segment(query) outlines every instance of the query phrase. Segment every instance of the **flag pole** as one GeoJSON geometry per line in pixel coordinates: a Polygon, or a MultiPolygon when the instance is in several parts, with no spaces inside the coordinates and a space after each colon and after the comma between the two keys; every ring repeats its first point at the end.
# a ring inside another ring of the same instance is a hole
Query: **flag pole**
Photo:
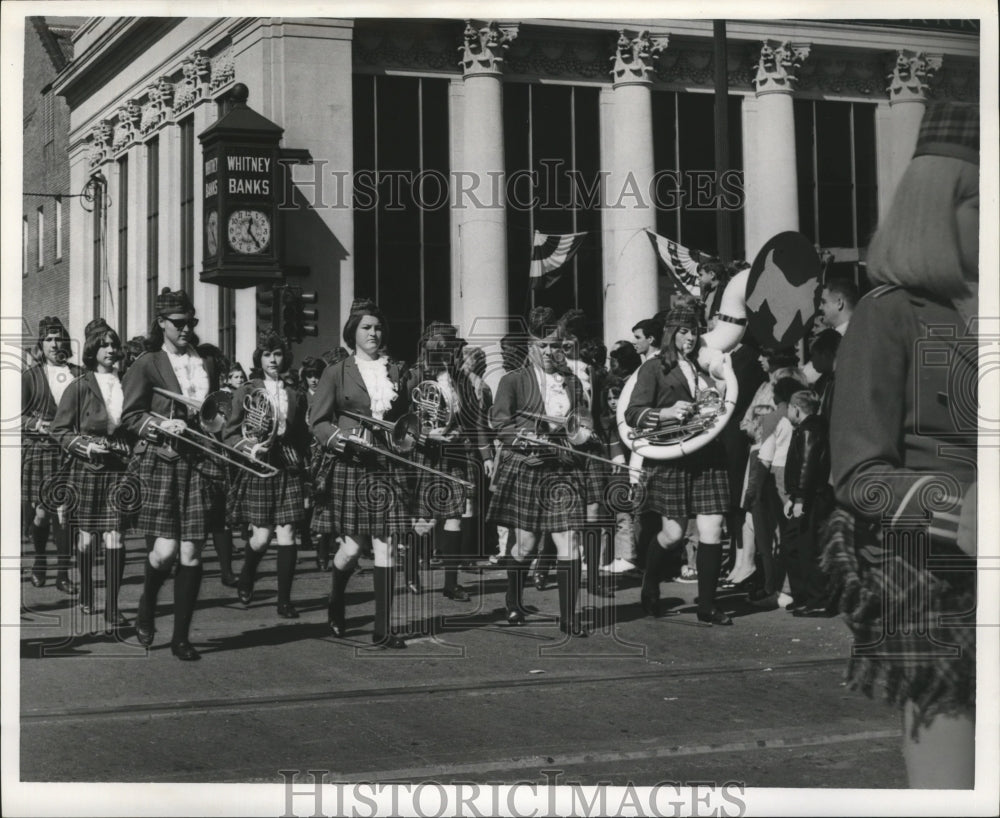
{"type": "MultiPolygon", "coordinates": [[[[720,189],[720,182],[723,173],[729,170],[728,78],[727,71],[727,37],[725,20],[714,20],[713,26],[714,68],[714,112],[715,118],[714,141],[716,184],[717,194],[720,189]]],[[[731,224],[731,214],[717,199],[716,217],[717,246],[719,258],[726,263],[732,261],[731,224]]]]}

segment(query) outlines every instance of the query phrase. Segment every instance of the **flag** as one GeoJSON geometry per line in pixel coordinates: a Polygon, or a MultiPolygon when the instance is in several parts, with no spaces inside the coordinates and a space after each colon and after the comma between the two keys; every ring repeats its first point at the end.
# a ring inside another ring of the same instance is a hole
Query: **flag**
{"type": "Polygon", "coordinates": [[[647,234],[653,245],[660,262],[681,291],[695,297],[700,297],[700,286],[698,269],[701,258],[701,254],[696,250],[690,250],[669,239],[646,230],[647,234]]]}
{"type": "Polygon", "coordinates": [[[534,234],[530,272],[531,288],[536,289],[550,286],[558,280],[559,276],[556,272],[572,259],[582,244],[587,232],[558,235],[543,234],[536,230],[534,234]]]}

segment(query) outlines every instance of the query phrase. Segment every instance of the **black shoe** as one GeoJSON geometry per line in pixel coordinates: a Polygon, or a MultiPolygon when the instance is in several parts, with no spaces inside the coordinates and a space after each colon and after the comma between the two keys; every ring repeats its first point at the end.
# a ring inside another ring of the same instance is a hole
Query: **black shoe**
{"type": "Polygon", "coordinates": [[[144,646],[148,647],[152,645],[156,630],[153,622],[143,622],[140,615],[136,620],[135,624],[136,636],[139,643],[144,646]]]}
{"type": "Polygon", "coordinates": [[[407,582],[407,587],[410,592],[415,595],[419,595],[422,594],[422,588],[419,582],[411,580],[407,582]]]}
{"type": "Polygon", "coordinates": [[[94,605],[89,603],[81,603],[79,607],[82,614],[89,616],[98,613],[94,605]]]}
{"type": "Polygon", "coordinates": [[[251,604],[254,596],[253,588],[238,588],[238,598],[241,603],[248,606],[251,604]]]}
{"type": "Polygon", "coordinates": [[[643,611],[649,616],[657,618],[661,617],[662,613],[660,609],[660,601],[658,595],[656,596],[642,592],[640,598],[640,604],[643,611]]]}
{"type": "Polygon", "coordinates": [[[402,649],[406,648],[406,642],[393,633],[383,635],[373,634],[372,641],[376,646],[387,649],[402,649]]]}
{"type": "Polygon", "coordinates": [[[231,571],[229,572],[223,572],[220,577],[221,583],[226,587],[236,587],[238,584],[238,576],[231,571]]]}
{"type": "Polygon", "coordinates": [[[457,586],[452,589],[443,589],[443,596],[454,601],[466,602],[470,601],[471,598],[465,589],[461,586],[457,586]]]}
{"type": "Polygon", "coordinates": [[[589,635],[587,631],[582,625],[579,620],[574,619],[573,624],[565,623],[567,624],[560,623],[560,631],[570,637],[581,638],[587,638],[589,635]]]}
{"type": "Polygon", "coordinates": [[[776,594],[765,594],[758,596],[751,595],[746,598],[749,604],[765,610],[774,610],[779,607],[776,594]]]}
{"type": "Polygon", "coordinates": [[[833,616],[826,607],[818,607],[814,608],[810,607],[794,608],[792,612],[794,617],[819,618],[827,618],[833,616]]]}
{"type": "Polygon", "coordinates": [[[73,596],[77,594],[79,590],[79,587],[77,583],[73,582],[67,577],[59,577],[56,582],[56,588],[66,594],[73,596]]]}
{"type": "Polygon", "coordinates": [[[520,626],[525,624],[525,620],[523,614],[517,610],[512,610],[507,612],[507,624],[511,626],[520,626]]]}
{"type": "Polygon", "coordinates": [[[346,628],[344,623],[335,619],[328,619],[328,627],[332,636],[336,638],[343,638],[346,632],[346,628]]]}
{"type": "Polygon", "coordinates": [[[788,611],[793,613],[798,610],[801,610],[807,607],[804,603],[795,602],[793,601],[784,606],[784,610],[788,611]]]}
{"type": "Polygon", "coordinates": [[[174,656],[183,661],[195,661],[201,658],[200,654],[188,641],[179,641],[181,642],[171,643],[171,650],[174,656]]]}
{"type": "Polygon", "coordinates": [[[293,603],[286,603],[277,605],[277,614],[280,618],[291,619],[295,619],[299,618],[299,614],[293,603]]]}
{"type": "Polygon", "coordinates": [[[710,614],[704,614],[698,612],[697,617],[700,622],[712,625],[718,625],[722,626],[733,625],[731,618],[723,612],[715,608],[710,614]]]}
{"type": "Polygon", "coordinates": [[[535,588],[539,591],[544,591],[546,587],[546,582],[547,578],[546,575],[536,572],[533,576],[532,580],[535,588]]]}
{"type": "Polygon", "coordinates": [[[330,568],[330,561],[329,557],[325,558],[317,558],[317,569],[322,572],[325,573],[329,572],[330,568]]]}
{"type": "Polygon", "coordinates": [[[119,611],[110,614],[106,609],[104,617],[106,625],[111,628],[117,628],[128,627],[132,623],[119,611]]]}
{"type": "Polygon", "coordinates": [[[37,588],[42,587],[46,584],[47,579],[45,567],[36,567],[32,569],[30,576],[31,585],[37,588]]]}

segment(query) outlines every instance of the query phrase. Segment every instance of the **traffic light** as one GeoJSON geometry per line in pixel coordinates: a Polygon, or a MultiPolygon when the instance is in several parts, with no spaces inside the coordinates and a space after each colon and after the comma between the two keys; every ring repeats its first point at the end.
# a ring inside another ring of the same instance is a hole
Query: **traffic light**
{"type": "Polygon", "coordinates": [[[310,304],[315,304],[318,300],[318,294],[315,292],[300,292],[300,299],[301,332],[303,336],[318,337],[318,311],[314,309],[308,309],[301,305],[310,304]]]}
{"type": "Polygon", "coordinates": [[[315,292],[305,293],[298,287],[286,286],[281,295],[281,309],[282,331],[286,339],[291,343],[301,343],[306,336],[314,337],[318,336],[318,326],[314,323],[317,318],[317,310],[307,309],[303,305],[316,303],[318,296],[315,292]]]}
{"type": "Polygon", "coordinates": [[[280,287],[268,286],[258,289],[256,296],[257,305],[256,310],[258,328],[262,330],[269,325],[277,334],[282,334],[282,312],[276,306],[280,291],[280,287]]]}

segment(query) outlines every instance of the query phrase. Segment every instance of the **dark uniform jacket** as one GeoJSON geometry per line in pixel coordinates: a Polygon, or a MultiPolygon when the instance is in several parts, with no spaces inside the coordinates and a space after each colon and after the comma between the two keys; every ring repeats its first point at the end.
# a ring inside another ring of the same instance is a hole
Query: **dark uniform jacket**
{"type": "MultiPolygon", "coordinates": [[[[489,412],[490,424],[502,442],[511,442],[519,431],[536,431],[536,419],[530,415],[545,415],[544,399],[540,390],[534,366],[529,363],[524,366],[506,374],[500,380],[495,401],[489,412]]],[[[564,384],[570,403],[570,412],[586,405],[582,385],[575,375],[561,372],[564,378],[564,384]]]]}
{"type": "MultiPolygon", "coordinates": [[[[109,417],[104,399],[94,373],[88,371],[67,386],[59,405],[51,429],[51,434],[64,450],[82,459],[88,459],[87,448],[94,438],[107,438],[109,417]]],[[[95,470],[123,465],[122,460],[129,452],[120,426],[113,435],[119,442],[118,448],[120,458],[106,457],[94,463],[95,470]]]]}
{"type": "MultiPolygon", "coordinates": [[[[306,421],[307,399],[301,392],[282,383],[287,399],[287,410],[284,435],[275,439],[266,457],[266,461],[282,468],[303,469],[311,438],[306,421]]],[[[248,381],[233,393],[231,409],[223,433],[223,441],[227,445],[248,453],[257,440],[243,437],[243,425],[246,415],[244,405],[245,398],[257,389],[266,389],[264,380],[255,378],[248,381]]]]}
{"type": "MultiPolygon", "coordinates": [[[[40,423],[51,422],[56,415],[57,407],[54,397],[49,387],[43,364],[35,363],[22,372],[22,408],[21,429],[29,436],[49,443],[49,434],[40,431],[40,423]]],[[[70,377],[77,378],[85,371],[77,366],[69,364],[70,377]]]]}

